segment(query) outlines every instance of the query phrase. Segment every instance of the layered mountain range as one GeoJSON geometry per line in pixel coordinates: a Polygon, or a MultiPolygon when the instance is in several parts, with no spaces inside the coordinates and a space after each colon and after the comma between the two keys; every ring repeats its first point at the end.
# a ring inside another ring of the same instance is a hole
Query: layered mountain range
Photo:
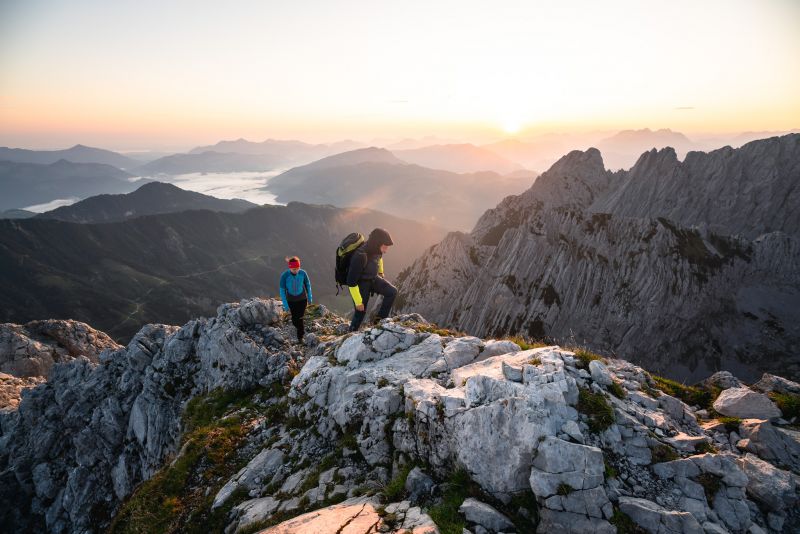
{"type": "Polygon", "coordinates": [[[557,339],[623,357],[679,379],[698,378],[720,368],[731,369],[748,379],[769,368],[794,377],[800,373],[800,248],[798,219],[800,166],[800,135],[794,134],[749,143],[738,149],[725,148],[707,153],[690,152],[682,163],[671,148],[644,153],[630,171],[607,172],[599,150],[573,151],[561,159],[521,195],[509,197],[483,215],[470,234],[451,234],[399,276],[400,309],[418,311],[435,322],[479,335],[519,334],[538,339],[557,339]]]}
{"type": "Polygon", "coordinates": [[[147,181],[137,180],[130,174],[110,165],[94,163],[74,163],[62,159],[51,164],[21,163],[0,160],[0,210],[17,209],[39,204],[44,204],[58,199],[83,198],[94,195],[106,193],[111,194],[131,192],[147,181]]]}
{"type": "Polygon", "coordinates": [[[221,199],[195,192],[181,189],[175,185],[158,182],[149,182],[131,193],[114,195],[99,195],[37,215],[38,218],[55,219],[68,222],[85,223],[116,222],[141,216],[195,210],[206,210],[237,213],[256,207],[256,204],[240,199],[221,199]]]}
{"type": "MultiPolygon", "coordinates": [[[[147,322],[182,322],[194,316],[212,313],[218,302],[253,295],[277,295],[279,275],[285,268],[284,257],[298,254],[314,285],[314,298],[335,308],[350,309],[349,297],[337,297],[333,274],[335,250],[342,238],[355,230],[366,234],[376,227],[386,227],[397,242],[385,259],[387,275],[392,277],[447,233],[440,228],[374,211],[291,203],[287,206],[261,206],[242,213],[228,213],[200,210],[145,216],[115,223],[81,224],[46,219],[0,220],[0,322],[24,323],[40,318],[73,319],[93,324],[119,339],[126,339],[147,322]]],[[[101,213],[117,213],[107,203],[101,213]]]]}
{"type": "Polygon", "coordinates": [[[340,206],[359,206],[384,211],[395,215],[432,223],[451,229],[465,229],[471,227],[485,209],[505,196],[521,190],[528,186],[532,179],[530,174],[503,176],[493,172],[481,172],[462,174],[408,164],[386,149],[371,147],[332,156],[304,166],[294,168],[271,179],[264,189],[276,194],[278,200],[284,202],[294,200],[340,206]]]}

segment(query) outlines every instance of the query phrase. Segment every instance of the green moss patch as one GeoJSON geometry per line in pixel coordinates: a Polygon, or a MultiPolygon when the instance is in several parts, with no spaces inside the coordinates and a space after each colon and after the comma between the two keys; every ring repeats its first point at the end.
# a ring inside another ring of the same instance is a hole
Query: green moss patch
{"type": "Polygon", "coordinates": [[[694,479],[703,487],[705,495],[709,505],[712,505],[715,496],[721,488],[722,486],[721,478],[710,473],[702,473],[694,479]]]}
{"type": "Polygon", "coordinates": [[[527,350],[549,346],[549,345],[539,341],[534,341],[521,336],[513,336],[505,338],[506,340],[511,341],[515,343],[519,346],[521,350],[527,350]]]}
{"type": "Polygon", "coordinates": [[[608,521],[617,528],[617,534],[647,534],[647,531],[638,525],[626,514],[617,508],[614,508],[612,518],[608,521]]]}
{"type": "Polygon", "coordinates": [[[740,418],[724,416],[721,416],[716,419],[724,425],[725,429],[730,433],[731,432],[738,431],[740,425],[742,421],[740,418]]]}
{"type": "Polygon", "coordinates": [[[612,384],[607,387],[607,390],[616,397],[620,399],[624,399],[627,397],[627,393],[623,387],[617,382],[613,380],[612,384]]]}
{"type": "Polygon", "coordinates": [[[225,482],[245,464],[246,460],[238,456],[239,448],[245,444],[251,421],[264,417],[263,401],[283,392],[283,387],[271,387],[247,391],[230,391],[216,390],[206,395],[196,397],[187,403],[182,419],[184,431],[178,456],[148,480],[142,483],[123,504],[109,529],[113,533],[185,532],[194,533],[221,532],[225,526],[230,508],[248,498],[245,491],[237,491],[220,507],[212,511],[211,505],[216,494],[225,482]]]}
{"type": "Polygon", "coordinates": [[[680,399],[690,406],[699,406],[706,409],[712,408],[713,403],[721,392],[721,389],[716,387],[692,386],[687,385],[659,376],[652,375],[650,377],[658,389],[669,395],[680,399]]]}
{"type": "Polygon", "coordinates": [[[591,432],[598,433],[605,430],[614,423],[615,419],[614,413],[612,408],[605,396],[601,393],[595,393],[586,388],[579,388],[579,399],[576,407],[578,411],[588,417],[588,425],[591,432]]]}
{"type": "Polygon", "coordinates": [[[659,444],[651,449],[652,463],[661,463],[676,460],[680,457],[674,448],[668,445],[664,444],[659,444]]]}
{"type": "Polygon", "coordinates": [[[768,395],[778,407],[781,411],[784,418],[788,420],[800,416],[800,395],[786,393],[771,392],[768,395]]]}
{"type": "Polygon", "coordinates": [[[578,366],[584,369],[588,369],[590,362],[596,360],[606,364],[606,360],[601,356],[597,354],[582,348],[571,348],[574,354],[578,361],[578,366]]]}

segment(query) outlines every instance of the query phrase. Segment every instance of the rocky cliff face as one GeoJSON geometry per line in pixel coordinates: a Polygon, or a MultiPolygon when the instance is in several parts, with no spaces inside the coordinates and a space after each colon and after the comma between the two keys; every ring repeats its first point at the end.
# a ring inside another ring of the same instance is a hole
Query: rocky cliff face
{"type": "Polygon", "coordinates": [[[214,319],[193,321],[181,327],[146,326],[125,349],[105,353],[97,365],[83,360],[55,366],[49,382],[25,395],[18,411],[2,418],[1,448],[4,526],[64,532],[98,532],[116,515],[111,531],[191,531],[197,517],[217,518],[201,524],[206,531],[294,533],[313,532],[468,532],[631,532],[778,532],[799,529],[800,435],[795,429],[800,385],[769,374],[749,388],[730,374],[721,373],[695,388],[657,378],[631,363],[551,346],[524,349],[510,341],[461,336],[437,328],[415,314],[395,317],[361,333],[340,335],[344,321],[321,310],[309,320],[308,348],[288,345],[291,330],[277,313],[278,301],[253,300],[222,306],[214,319]],[[226,436],[232,431],[243,437],[234,456],[220,442],[198,453],[201,436],[226,436]],[[220,412],[219,420],[205,418],[202,433],[187,434],[186,413],[220,412]],[[226,408],[225,398],[249,391],[262,392],[226,408]],[[224,477],[213,466],[222,458],[232,464],[224,477]],[[195,403],[217,387],[227,392],[195,403]],[[186,496],[204,495],[201,506],[186,496]],[[270,401],[260,385],[272,388],[270,401]]]}
{"type": "Polygon", "coordinates": [[[103,350],[115,350],[122,348],[106,334],[84,323],[71,320],[45,320],[30,322],[24,325],[17,325],[8,323],[0,324],[0,371],[19,377],[46,377],[53,364],[66,362],[76,358],[83,357],[96,363],[103,350]]]}
{"type": "Polygon", "coordinates": [[[707,153],[701,152],[688,152],[683,162],[679,162],[673,149],[652,150],[643,154],[618,187],[591,206],[592,211],[611,213],[630,217],[647,218],[665,217],[684,226],[706,226],[712,231],[727,235],[740,235],[753,239],[763,234],[778,231],[796,235],[800,232],[800,190],[796,187],[800,176],[800,135],[794,134],[747,143],[737,150],[727,147],[707,153]]]}
{"type": "Polygon", "coordinates": [[[291,360],[284,336],[271,326],[278,321],[280,303],[251,302],[221,306],[215,318],[191,321],[182,327],[149,325],[142,329],[125,348],[103,352],[97,364],[85,358],[54,366],[45,385],[25,391],[18,410],[2,414],[0,448],[3,506],[1,524],[57,532],[100,531],[121,502],[140,481],[150,478],[170,454],[175,454],[181,433],[181,412],[186,401],[193,396],[220,387],[245,389],[265,380],[266,384],[286,378],[291,360]]]}
{"type": "Polygon", "coordinates": [[[670,149],[644,154],[631,172],[606,172],[599,151],[571,152],[545,173],[522,195],[508,198],[481,218],[471,234],[451,234],[399,277],[400,309],[418,311],[435,322],[479,335],[520,334],[536,339],[550,338],[616,354],[677,378],[700,378],[720,368],[732,369],[750,380],[766,369],[798,377],[800,365],[797,354],[800,289],[798,245],[793,185],[800,162],[800,135],[753,142],[738,150],[724,149],[709,154],[693,153],[681,164],[670,149]]]}

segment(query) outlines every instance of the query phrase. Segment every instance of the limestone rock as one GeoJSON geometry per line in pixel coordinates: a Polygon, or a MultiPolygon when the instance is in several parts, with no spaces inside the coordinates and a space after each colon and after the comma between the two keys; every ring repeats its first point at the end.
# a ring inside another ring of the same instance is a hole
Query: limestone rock
{"type": "Polygon", "coordinates": [[[6,373],[19,377],[47,376],[54,363],[66,362],[79,357],[85,357],[96,364],[101,353],[105,350],[113,351],[122,348],[103,332],[96,330],[84,323],[71,320],[45,320],[28,322],[26,325],[0,324],[0,372],[6,373]]]}
{"type": "Polygon", "coordinates": [[[737,388],[744,387],[740,380],[728,371],[718,371],[704,381],[706,384],[718,387],[722,389],[737,388]]]}
{"type": "Polygon", "coordinates": [[[535,496],[544,498],[557,493],[560,485],[564,484],[575,490],[584,490],[594,488],[602,483],[604,467],[602,450],[594,447],[567,442],[548,435],[538,446],[531,471],[530,484],[535,496]]]}
{"type": "Polygon", "coordinates": [[[493,532],[502,532],[512,530],[515,528],[512,522],[505,516],[489,505],[472,498],[467,498],[459,508],[459,512],[464,515],[468,522],[479,525],[493,532]]]}
{"type": "Polygon", "coordinates": [[[780,465],[789,467],[793,472],[800,474],[800,432],[786,428],[774,426],[768,421],[753,419],[742,421],[739,428],[742,439],[737,443],[737,447],[754,454],[763,459],[780,465]]]}
{"type": "Polygon", "coordinates": [[[643,499],[628,497],[620,497],[619,502],[620,510],[627,515],[638,525],[650,533],[703,534],[704,530],[695,518],[690,514],[686,512],[669,511],[653,502],[643,499]]]}
{"type": "Polygon", "coordinates": [[[747,487],[748,494],[774,511],[782,511],[797,504],[798,499],[796,478],[790,473],[777,468],[752,454],[746,454],[744,458],[740,460],[739,464],[748,478],[747,487]]]}
{"type": "Polygon", "coordinates": [[[271,497],[264,497],[243,502],[234,507],[231,513],[234,517],[237,517],[236,529],[244,529],[253,524],[270,518],[277,510],[281,502],[271,497]]]}
{"type": "Polygon", "coordinates": [[[800,384],[797,383],[779,376],[773,375],[768,373],[764,373],[761,379],[752,386],[753,389],[766,393],[772,392],[774,391],[779,393],[800,395],[800,384]]]}
{"type": "Polygon", "coordinates": [[[409,499],[412,503],[429,497],[434,486],[434,481],[418,467],[414,467],[409,473],[406,480],[405,488],[409,495],[409,499]]]}
{"type": "Polygon", "coordinates": [[[746,387],[735,387],[724,390],[714,402],[713,406],[716,411],[724,415],[733,417],[742,418],[770,419],[780,417],[781,413],[777,407],[766,395],[755,392],[746,387]]]}

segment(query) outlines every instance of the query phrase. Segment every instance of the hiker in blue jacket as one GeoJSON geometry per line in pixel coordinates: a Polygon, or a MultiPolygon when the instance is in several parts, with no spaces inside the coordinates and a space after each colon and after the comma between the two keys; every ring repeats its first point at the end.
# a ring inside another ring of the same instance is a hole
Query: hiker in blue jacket
{"type": "Polygon", "coordinates": [[[306,272],[300,268],[300,259],[296,255],[290,258],[286,258],[288,269],[282,273],[280,280],[280,294],[284,311],[290,311],[292,323],[297,330],[298,343],[302,343],[304,334],[304,324],[303,319],[305,311],[307,305],[313,302],[311,286],[310,280],[306,272]]]}

